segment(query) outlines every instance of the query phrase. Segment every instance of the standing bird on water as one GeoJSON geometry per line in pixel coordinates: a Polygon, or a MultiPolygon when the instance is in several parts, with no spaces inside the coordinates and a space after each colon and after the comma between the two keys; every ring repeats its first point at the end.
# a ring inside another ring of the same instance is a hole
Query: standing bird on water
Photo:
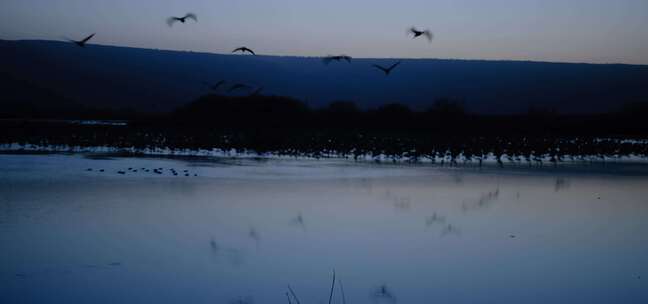
{"type": "Polygon", "coordinates": [[[78,46],[83,48],[84,47],[86,46],[87,42],[95,36],[95,33],[92,34],[82,40],[78,41],[70,39],[66,39],[70,42],[74,43],[78,46]]]}
{"type": "Polygon", "coordinates": [[[253,55],[256,55],[254,51],[244,46],[242,47],[240,47],[233,50],[232,53],[241,52],[241,53],[245,53],[247,52],[253,55]]]}
{"type": "Polygon", "coordinates": [[[334,56],[330,55],[326,57],[325,57],[322,59],[324,64],[328,64],[327,65],[333,61],[338,61],[345,60],[349,63],[351,63],[352,57],[346,55],[342,55],[334,56]]]}
{"type": "Polygon", "coordinates": [[[434,37],[430,30],[419,30],[414,27],[411,27],[408,31],[409,34],[413,35],[413,39],[415,39],[421,36],[425,36],[429,41],[432,41],[433,37],[434,37]]]}
{"type": "Polygon", "coordinates": [[[386,76],[390,75],[390,74],[397,66],[401,64],[401,61],[399,61],[387,68],[384,67],[376,64],[372,65],[374,67],[384,72],[386,76]]]}
{"type": "Polygon", "coordinates": [[[186,19],[191,19],[195,21],[196,22],[198,22],[196,14],[191,13],[187,13],[184,17],[170,17],[167,19],[167,23],[169,27],[173,26],[174,23],[180,21],[178,22],[184,23],[188,20],[186,19]]]}

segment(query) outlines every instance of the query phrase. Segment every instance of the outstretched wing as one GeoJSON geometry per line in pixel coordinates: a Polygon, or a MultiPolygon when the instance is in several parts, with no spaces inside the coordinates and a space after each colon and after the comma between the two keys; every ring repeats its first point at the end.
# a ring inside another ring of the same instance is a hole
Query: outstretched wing
{"type": "Polygon", "coordinates": [[[167,23],[169,27],[173,26],[174,23],[180,20],[180,18],[176,17],[170,17],[167,19],[167,23]]]}
{"type": "Polygon", "coordinates": [[[386,73],[388,73],[388,69],[385,68],[379,65],[375,64],[372,65],[372,66],[386,73]]]}
{"type": "Polygon", "coordinates": [[[399,61],[390,66],[387,70],[391,71],[392,70],[397,67],[397,66],[401,64],[401,61],[399,61]]]}
{"type": "Polygon", "coordinates": [[[423,33],[423,35],[430,41],[432,41],[434,37],[434,34],[432,33],[428,30],[423,33]]]}
{"type": "Polygon", "coordinates": [[[256,96],[260,94],[262,92],[263,88],[264,87],[259,87],[259,88],[255,90],[255,91],[250,94],[250,96],[256,96]]]}
{"type": "Polygon", "coordinates": [[[240,89],[246,89],[251,88],[247,85],[243,84],[236,84],[234,85],[227,91],[230,92],[240,89]]]}
{"type": "Polygon", "coordinates": [[[244,50],[252,54],[252,55],[256,55],[254,51],[248,48],[244,48],[244,50]]]}
{"type": "Polygon", "coordinates": [[[184,18],[186,18],[194,20],[196,22],[198,22],[198,19],[196,14],[192,13],[187,13],[184,18]]]}
{"type": "Polygon", "coordinates": [[[96,35],[96,33],[94,33],[90,35],[84,39],[79,42],[83,44],[85,44],[86,43],[96,35]]]}
{"type": "Polygon", "coordinates": [[[213,88],[217,88],[223,85],[226,81],[224,80],[220,80],[220,81],[216,83],[213,87],[213,88]]]}
{"type": "Polygon", "coordinates": [[[214,91],[217,91],[219,87],[220,87],[227,81],[223,80],[221,80],[216,83],[210,86],[210,89],[214,91]]]}

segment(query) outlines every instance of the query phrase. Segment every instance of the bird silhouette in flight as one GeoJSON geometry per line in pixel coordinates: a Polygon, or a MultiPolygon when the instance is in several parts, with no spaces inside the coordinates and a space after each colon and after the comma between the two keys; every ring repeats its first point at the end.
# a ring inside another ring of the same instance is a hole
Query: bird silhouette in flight
{"type": "Polygon", "coordinates": [[[247,90],[251,89],[251,87],[247,85],[239,83],[232,85],[228,90],[228,92],[232,92],[238,90],[247,90]]]}
{"type": "Polygon", "coordinates": [[[328,64],[327,65],[333,61],[340,61],[345,60],[349,63],[351,63],[352,57],[345,55],[340,55],[334,56],[328,55],[330,56],[325,57],[322,59],[324,64],[328,64]]]}
{"type": "Polygon", "coordinates": [[[217,89],[226,83],[226,81],[225,80],[221,80],[216,83],[212,85],[207,82],[203,82],[204,85],[208,86],[211,90],[215,91],[219,90],[217,89]]]}
{"type": "Polygon", "coordinates": [[[198,21],[196,14],[191,13],[187,13],[184,17],[170,17],[167,19],[167,23],[170,27],[174,25],[177,22],[185,23],[187,20],[187,19],[191,19],[195,21],[195,22],[199,22],[198,21]]]}
{"type": "Polygon", "coordinates": [[[95,35],[95,33],[92,34],[82,40],[78,41],[70,39],[66,39],[70,42],[74,43],[78,46],[83,48],[84,47],[85,47],[88,41],[92,39],[95,35]]]}
{"type": "Polygon", "coordinates": [[[386,76],[390,75],[390,74],[395,68],[401,64],[401,61],[399,61],[389,66],[391,67],[386,68],[382,66],[376,64],[372,65],[374,67],[384,72],[386,76]]]}
{"type": "Polygon", "coordinates": [[[247,52],[253,55],[256,55],[254,51],[244,46],[242,47],[240,47],[233,50],[232,53],[241,52],[241,53],[245,53],[247,52]]]}
{"type": "Polygon", "coordinates": [[[252,92],[249,96],[251,97],[260,95],[260,94],[263,90],[264,88],[262,87],[257,88],[254,92],[252,92]]]}
{"type": "Polygon", "coordinates": [[[432,41],[433,37],[433,34],[429,31],[431,30],[419,30],[414,27],[412,27],[408,30],[409,34],[413,35],[413,39],[415,39],[422,36],[426,37],[429,41],[432,41]]]}

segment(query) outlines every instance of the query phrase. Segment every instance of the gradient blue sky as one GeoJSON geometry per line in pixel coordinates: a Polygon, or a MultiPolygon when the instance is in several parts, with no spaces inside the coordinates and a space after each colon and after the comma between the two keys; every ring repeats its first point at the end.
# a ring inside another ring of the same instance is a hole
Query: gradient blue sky
{"type": "Polygon", "coordinates": [[[319,1],[297,0],[0,0],[0,39],[60,39],[65,36],[78,38],[97,31],[94,43],[126,46],[225,53],[238,46],[246,45],[263,54],[313,56],[343,53],[356,57],[405,57],[428,58],[504,59],[579,62],[648,64],[648,0],[404,0],[335,0],[319,1]],[[405,35],[406,29],[412,25],[431,29],[436,35],[435,42],[411,41],[405,35]],[[170,28],[164,23],[167,16],[195,12],[199,17],[199,23],[170,28]]]}

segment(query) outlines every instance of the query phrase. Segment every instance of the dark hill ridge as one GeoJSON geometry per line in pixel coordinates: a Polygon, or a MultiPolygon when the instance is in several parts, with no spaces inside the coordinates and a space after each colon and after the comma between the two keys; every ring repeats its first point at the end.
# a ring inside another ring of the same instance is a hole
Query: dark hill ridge
{"type": "MultiPolygon", "coordinates": [[[[392,102],[404,103],[415,109],[427,108],[438,98],[448,97],[464,99],[468,111],[482,113],[503,113],[526,112],[530,107],[553,108],[566,113],[587,113],[608,111],[628,102],[648,100],[648,66],[609,64],[605,65],[508,61],[406,59],[389,78],[370,66],[375,63],[386,65],[393,63],[396,59],[354,59],[352,64],[343,62],[324,65],[319,58],[265,56],[242,56],[91,45],[83,49],[68,43],[52,41],[0,41],[0,63],[4,77],[27,81],[35,86],[86,106],[102,108],[131,108],[142,111],[168,111],[188,103],[209,92],[202,81],[216,82],[221,79],[264,87],[264,94],[291,96],[304,100],[311,106],[318,107],[336,100],[351,100],[363,107],[373,107],[392,102]]],[[[6,97],[0,97],[0,102],[6,102],[6,97]]]]}

